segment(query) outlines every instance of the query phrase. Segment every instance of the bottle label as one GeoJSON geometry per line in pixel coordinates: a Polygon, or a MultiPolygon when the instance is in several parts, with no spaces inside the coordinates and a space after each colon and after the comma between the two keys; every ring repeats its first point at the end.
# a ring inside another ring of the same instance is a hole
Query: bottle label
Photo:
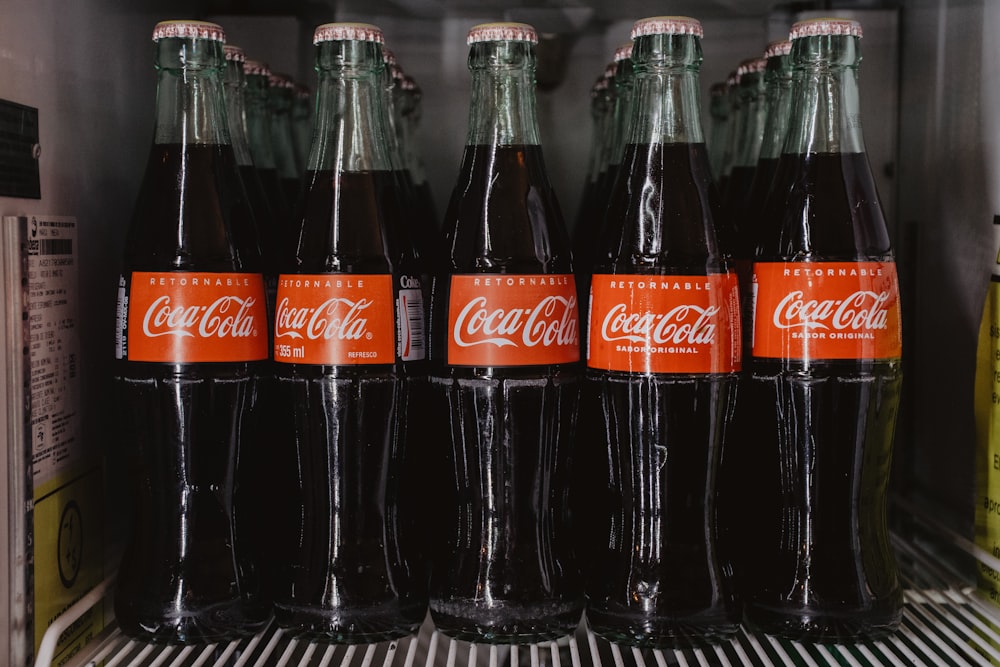
{"type": "Polygon", "coordinates": [[[448,364],[463,366],[502,367],[574,363],[579,361],[579,320],[575,281],[573,274],[520,275],[500,274],[476,274],[451,276],[448,324],[448,364]]]}
{"type": "Polygon", "coordinates": [[[278,362],[323,365],[389,364],[395,362],[395,318],[392,277],[386,274],[284,274],[279,276],[276,306],[274,359],[278,362]]]}
{"type": "Polygon", "coordinates": [[[425,359],[427,346],[425,326],[425,305],[420,279],[414,276],[403,276],[400,280],[400,288],[397,295],[398,329],[398,338],[399,343],[398,355],[402,361],[416,361],[425,359]]]}
{"type": "Polygon", "coordinates": [[[642,373],[727,373],[739,371],[741,362],[739,287],[736,273],[701,275],[594,275],[592,281],[587,366],[596,369],[642,373]]]}
{"type": "Polygon", "coordinates": [[[135,361],[174,363],[220,362],[241,362],[268,359],[265,297],[263,277],[259,274],[199,272],[133,272],[128,292],[119,289],[120,311],[127,311],[126,339],[118,349],[119,357],[135,361]]]}
{"type": "Polygon", "coordinates": [[[754,357],[792,359],[877,359],[900,358],[902,348],[899,289],[895,264],[891,262],[755,262],[753,275],[754,321],[752,352],[754,357]]]}

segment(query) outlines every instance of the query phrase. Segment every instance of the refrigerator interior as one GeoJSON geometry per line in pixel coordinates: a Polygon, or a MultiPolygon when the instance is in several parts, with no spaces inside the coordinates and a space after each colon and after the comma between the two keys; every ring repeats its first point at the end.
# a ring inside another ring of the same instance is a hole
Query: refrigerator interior
{"type": "MultiPolygon", "coordinates": [[[[1000,4],[987,0],[929,0],[792,3],[778,7],[770,0],[579,1],[506,3],[465,0],[288,0],[279,4],[262,0],[78,0],[5,0],[0,21],[0,99],[38,109],[40,198],[0,197],[0,215],[75,216],[79,230],[80,402],[80,435],[86,452],[101,461],[107,496],[103,521],[105,575],[113,572],[128,519],[126,473],[112,436],[116,414],[110,384],[117,264],[152,134],[155,83],[150,36],[155,21],[172,18],[204,18],[222,23],[230,38],[251,56],[312,85],[312,29],[322,21],[359,20],[380,24],[402,67],[419,82],[424,94],[420,146],[439,212],[443,212],[461,157],[467,123],[469,83],[465,34],[470,26],[488,20],[520,20],[534,24],[541,32],[538,106],[541,137],[546,163],[568,223],[574,219],[587,161],[591,128],[589,88],[637,18],[659,14],[687,14],[704,23],[703,114],[707,133],[707,90],[745,58],[759,55],[768,41],[785,36],[793,19],[819,14],[853,15],[863,22],[862,102],[866,142],[896,246],[904,292],[906,397],[896,439],[893,484],[898,491],[945,508],[958,533],[971,539],[974,496],[973,376],[979,320],[991,263],[990,228],[1000,208],[1000,42],[1000,4]]],[[[0,628],[17,627],[16,582],[5,576],[0,584],[0,628]]],[[[0,554],[0,572],[10,572],[17,559],[10,521],[0,521],[0,534],[12,546],[0,554]]],[[[0,509],[12,516],[18,506],[9,478],[3,477],[0,509]]]]}

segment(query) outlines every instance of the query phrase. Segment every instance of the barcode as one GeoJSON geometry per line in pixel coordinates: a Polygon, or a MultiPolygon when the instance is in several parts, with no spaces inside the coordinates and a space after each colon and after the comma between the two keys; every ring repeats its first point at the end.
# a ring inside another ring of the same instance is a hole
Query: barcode
{"type": "Polygon", "coordinates": [[[73,251],[73,243],[72,239],[41,239],[39,242],[39,255],[71,255],[73,251]]]}
{"type": "Polygon", "coordinates": [[[399,308],[401,323],[400,358],[404,361],[421,360],[426,358],[425,325],[425,315],[422,290],[416,289],[404,289],[399,291],[399,308]]]}

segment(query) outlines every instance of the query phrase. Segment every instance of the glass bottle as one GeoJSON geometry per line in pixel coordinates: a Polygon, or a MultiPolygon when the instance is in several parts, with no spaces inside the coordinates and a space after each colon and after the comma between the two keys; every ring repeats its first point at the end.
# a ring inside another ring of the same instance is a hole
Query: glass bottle
{"type": "Polygon", "coordinates": [[[294,248],[283,258],[279,276],[274,355],[279,404],[278,415],[288,436],[280,445],[294,448],[298,456],[299,488],[290,491],[301,498],[302,515],[296,539],[286,550],[289,566],[275,598],[275,620],[297,636],[341,643],[373,642],[414,633],[426,614],[426,577],[415,543],[407,500],[399,495],[410,481],[408,426],[411,364],[426,357],[423,342],[404,332],[424,329],[423,308],[406,309],[407,298],[420,298],[418,262],[403,231],[400,201],[389,153],[380,28],[363,23],[331,23],[316,27],[317,110],[308,171],[294,227],[294,248]]]}
{"type": "Polygon", "coordinates": [[[278,238],[283,239],[285,234],[279,230],[286,229],[290,221],[290,203],[286,199],[276,164],[271,126],[271,113],[268,106],[270,71],[268,64],[248,58],[244,64],[244,72],[246,80],[245,97],[247,135],[251,150],[252,157],[278,230],[278,238]]]}
{"type": "Polygon", "coordinates": [[[790,638],[817,641],[845,641],[883,636],[898,626],[901,616],[902,593],[886,524],[887,485],[901,382],[901,333],[898,283],[890,240],[867,157],[861,128],[858,83],[861,25],[851,20],[821,19],[796,23],[791,30],[793,72],[791,120],[771,191],[764,208],[754,266],[754,320],[751,385],[747,396],[754,421],[747,443],[750,466],[743,474],[753,481],[753,493],[745,495],[755,546],[749,551],[746,618],[758,629],[790,638]]]}
{"type": "Polygon", "coordinates": [[[597,233],[603,220],[603,209],[608,197],[601,192],[607,169],[606,159],[610,152],[609,137],[613,136],[612,123],[613,94],[607,94],[612,88],[617,65],[612,61],[594,84],[591,91],[592,133],[587,175],[583,187],[577,216],[572,234],[572,247],[575,267],[581,322],[586,320],[586,305],[589,292],[590,266],[593,258],[597,233]]]}
{"type": "Polygon", "coordinates": [[[710,99],[709,111],[711,120],[708,145],[710,165],[716,182],[721,171],[729,133],[730,111],[730,105],[728,93],[728,86],[724,81],[712,84],[709,91],[710,99]]]}
{"type": "MultiPolygon", "coordinates": [[[[279,513],[280,499],[273,497],[268,490],[276,478],[276,464],[271,447],[275,435],[270,411],[273,380],[268,369],[258,375],[257,389],[250,406],[250,426],[243,441],[238,466],[239,485],[234,498],[238,522],[237,529],[243,533],[247,542],[252,545],[259,568],[262,593],[267,600],[271,600],[277,559],[273,535],[287,524],[287,516],[279,513]]],[[[273,342],[273,320],[277,281],[277,240],[279,232],[251,154],[246,129],[245,97],[246,79],[244,72],[245,53],[240,47],[227,44],[224,48],[226,63],[224,86],[228,125],[235,158],[254,218],[260,246],[266,299],[269,345],[273,342]]],[[[287,478],[289,471],[286,465],[283,470],[287,478]]]]}
{"type": "Polygon", "coordinates": [[[312,135],[312,93],[309,87],[301,83],[296,83],[294,89],[295,93],[292,111],[292,125],[295,152],[299,173],[303,175],[306,170],[312,135]]]}
{"type": "Polygon", "coordinates": [[[435,230],[439,228],[440,221],[430,184],[426,175],[426,169],[419,146],[420,127],[422,116],[422,89],[412,77],[405,75],[401,83],[402,99],[400,105],[401,121],[399,126],[401,131],[400,139],[403,150],[404,161],[412,179],[419,205],[434,223],[435,230]]]}
{"type": "Polygon", "coordinates": [[[728,188],[729,177],[736,152],[736,143],[743,109],[740,102],[739,91],[739,74],[734,70],[728,76],[726,81],[729,110],[729,119],[727,123],[727,134],[723,141],[724,147],[722,153],[721,166],[718,172],[713,172],[715,177],[717,190],[720,195],[724,195],[728,188]]]}
{"type": "MultiPolygon", "coordinates": [[[[753,320],[752,259],[765,200],[768,195],[788,125],[792,99],[789,93],[791,81],[790,41],[771,43],[765,53],[766,119],[760,153],[751,188],[749,200],[739,215],[742,222],[737,231],[745,237],[737,242],[738,247],[749,248],[751,265],[746,267],[738,258],[743,328],[743,357],[748,360],[751,355],[753,320]],[[748,275],[744,281],[744,269],[748,275]]],[[[747,493],[753,493],[753,482],[746,478],[747,457],[752,449],[743,443],[749,432],[748,420],[752,420],[751,403],[746,398],[750,380],[750,363],[745,363],[741,379],[741,398],[737,402],[731,423],[724,437],[724,451],[719,473],[718,494],[721,550],[728,562],[728,569],[736,581],[735,586],[739,591],[740,562],[748,550],[743,546],[754,542],[753,532],[745,529],[753,522],[742,517],[745,506],[743,499],[747,493]]]]}
{"type": "Polygon", "coordinates": [[[601,498],[594,518],[603,533],[587,586],[587,619],[592,630],[612,641],[641,646],[666,647],[697,645],[732,635],[738,628],[740,611],[726,583],[718,553],[715,494],[722,435],[734,399],[740,362],[740,327],[737,278],[719,244],[711,170],[701,128],[698,86],[702,29],[698,21],[684,17],[654,17],[637,21],[633,27],[634,102],[624,159],[606,219],[602,251],[593,269],[585,393],[597,396],[604,444],[602,485],[593,492],[601,498]]]}
{"type": "Polygon", "coordinates": [[[435,451],[435,468],[448,476],[428,483],[444,490],[439,519],[441,530],[432,564],[431,615],[438,629],[453,637],[495,643],[524,643],[570,634],[580,621],[583,597],[567,527],[569,467],[580,379],[577,305],[568,234],[547,175],[539,143],[534,90],[536,34],[533,27],[513,22],[476,25],[469,34],[472,93],[468,136],[459,176],[445,218],[446,247],[451,250],[447,270],[436,278],[431,312],[435,331],[431,382],[434,419],[448,426],[443,452],[435,451]]]}
{"type": "Polygon", "coordinates": [[[738,90],[741,110],[736,130],[737,138],[726,190],[723,195],[721,223],[725,250],[733,255],[742,286],[750,284],[750,266],[754,250],[744,229],[747,223],[746,208],[754,176],[764,131],[766,109],[764,72],[767,62],[763,57],[743,61],[738,68],[739,83],[738,90]]]}
{"type": "Polygon", "coordinates": [[[259,174],[255,166],[247,135],[245,95],[246,79],[244,71],[245,53],[240,47],[226,44],[224,48],[226,67],[224,77],[224,88],[228,126],[235,157],[251,206],[257,226],[257,233],[260,243],[268,300],[269,312],[273,312],[274,297],[276,286],[276,244],[278,229],[270,209],[259,174]]]}
{"type": "Polygon", "coordinates": [[[115,599],[116,618],[126,635],[158,643],[208,643],[234,638],[261,630],[270,610],[259,595],[256,566],[237,526],[233,507],[236,467],[259,368],[267,356],[265,294],[255,224],[230,141],[223,91],[224,33],[217,24],[191,21],[168,21],[157,24],[153,34],[158,82],[153,144],[128,231],[118,292],[118,328],[115,369],[122,443],[129,453],[136,499],[134,531],[120,564],[115,599]]]}
{"type": "Polygon", "coordinates": [[[295,81],[288,75],[271,71],[270,75],[267,101],[270,115],[271,131],[275,162],[284,197],[290,211],[297,215],[297,208],[303,184],[298,167],[299,160],[295,152],[295,141],[292,128],[292,111],[295,95],[295,81]]]}

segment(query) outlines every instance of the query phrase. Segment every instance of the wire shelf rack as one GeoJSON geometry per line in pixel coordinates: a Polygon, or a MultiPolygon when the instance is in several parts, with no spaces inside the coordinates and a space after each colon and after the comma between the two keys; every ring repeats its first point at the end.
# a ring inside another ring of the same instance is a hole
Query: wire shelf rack
{"type": "MultiPolygon", "coordinates": [[[[630,667],[791,666],[819,667],[823,665],[858,667],[873,665],[936,667],[943,665],[1000,665],[1000,609],[982,596],[971,582],[976,567],[988,566],[1000,570],[1000,561],[910,504],[899,500],[896,509],[908,517],[906,525],[893,531],[893,539],[905,588],[903,620],[899,631],[885,640],[850,644],[811,644],[786,641],[742,629],[734,639],[709,648],[677,650],[640,649],[612,644],[591,633],[583,623],[574,635],[554,642],[522,646],[478,645],[447,638],[426,621],[416,636],[379,644],[347,646],[319,644],[295,640],[273,625],[253,638],[227,644],[179,647],[154,646],[130,640],[112,625],[67,663],[66,667],[541,667],[630,667]]],[[[56,639],[74,620],[111,593],[110,579],[63,615],[45,634],[35,667],[49,667],[56,639]]]]}

